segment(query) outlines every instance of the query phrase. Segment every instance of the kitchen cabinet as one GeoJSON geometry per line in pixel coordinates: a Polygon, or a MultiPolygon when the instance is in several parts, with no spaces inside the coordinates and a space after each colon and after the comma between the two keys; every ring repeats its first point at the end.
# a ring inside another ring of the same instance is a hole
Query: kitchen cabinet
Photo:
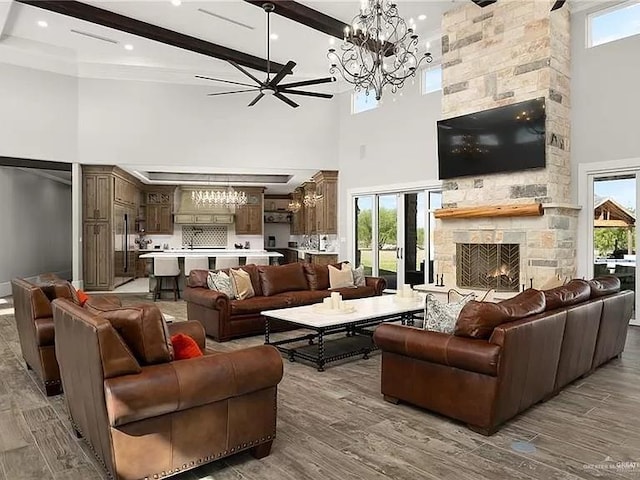
{"type": "Polygon", "coordinates": [[[292,213],[292,220],[291,227],[290,231],[291,235],[302,235],[305,233],[304,224],[304,210],[303,201],[304,193],[303,188],[299,187],[294,190],[292,197],[292,201],[300,206],[299,210],[292,213]]]}
{"type": "Polygon", "coordinates": [[[129,206],[136,206],[138,203],[138,194],[139,190],[135,184],[119,176],[114,176],[114,201],[121,204],[129,206]]]}
{"type": "Polygon", "coordinates": [[[263,188],[243,188],[248,198],[247,204],[242,206],[236,207],[235,222],[235,231],[236,235],[263,235],[263,188]]]}
{"type": "Polygon", "coordinates": [[[199,225],[217,225],[232,224],[234,220],[234,214],[174,214],[174,224],[199,225]]]}
{"type": "Polygon", "coordinates": [[[320,265],[328,265],[337,263],[337,254],[321,254],[305,253],[304,257],[305,262],[320,265]]]}
{"type": "Polygon", "coordinates": [[[316,193],[319,197],[316,203],[315,212],[315,217],[316,233],[321,234],[337,234],[337,204],[338,190],[337,186],[338,176],[338,171],[318,171],[313,177],[316,187],[316,193]]]}
{"type": "MultiPolygon", "coordinates": [[[[316,233],[316,208],[315,204],[313,204],[308,206],[303,204],[302,210],[304,211],[304,234],[309,235],[316,233]]],[[[305,197],[310,198],[314,198],[316,194],[316,186],[314,182],[304,182],[302,186],[304,194],[303,198],[305,197]]]]}
{"type": "Polygon", "coordinates": [[[145,190],[146,204],[146,234],[162,234],[169,235],[173,234],[173,203],[175,187],[156,187],[145,190]]]}
{"type": "Polygon", "coordinates": [[[112,234],[109,222],[85,222],[83,228],[83,234],[84,254],[83,258],[84,276],[84,287],[88,289],[100,289],[107,290],[111,289],[113,281],[111,267],[113,263],[110,256],[113,252],[111,242],[112,234]]]}
{"type": "Polygon", "coordinates": [[[89,167],[84,167],[83,184],[83,219],[94,221],[108,221],[111,215],[112,193],[112,186],[113,178],[111,174],[102,167],[93,169],[89,167]]]}

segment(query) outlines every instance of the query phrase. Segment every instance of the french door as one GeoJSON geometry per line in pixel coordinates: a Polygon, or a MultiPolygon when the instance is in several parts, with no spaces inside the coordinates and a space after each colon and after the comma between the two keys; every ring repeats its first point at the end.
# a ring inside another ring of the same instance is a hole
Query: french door
{"type": "Polygon", "coordinates": [[[432,210],[440,207],[440,191],[418,191],[385,193],[354,196],[354,249],[353,256],[356,265],[363,265],[366,274],[386,278],[388,289],[396,289],[398,285],[407,283],[413,285],[433,282],[433,221],[432,210]]]}
{"type": "MultiPolygon", "coordinates": [[[[638,234],[636,226],[636,213],[640,207],[640,170],[633,170],[589,175],[588,180],[590,221],[589,245],[587,250],[590,257],[587,265],[592,277],[603,275],[613,275],[619,278],[622,288],[636,291],[638,280],[636,273],[636,254],[638,242],[638,234]]],[[[639,299],[636,294],[636,302],[631,323],[640,326],[640,319],[636,320],[639,299]]]]}

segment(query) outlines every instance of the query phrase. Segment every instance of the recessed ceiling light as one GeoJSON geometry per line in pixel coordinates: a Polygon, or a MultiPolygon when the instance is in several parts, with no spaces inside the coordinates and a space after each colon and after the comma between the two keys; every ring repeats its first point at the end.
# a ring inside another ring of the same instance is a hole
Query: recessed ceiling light
{"type": "Polygon", "coordinates": [[[44,20],[39,20],[38,22],[37,20],[37,25],[42,28],[44,28],[48,27],[48,23],[44,20]]]}
{"type": "Polygon", "coordinates": [[[426,19],[428,17],[424,14],[422,14],[418,16],[418,20],[422,21],[426,19]]]}
{"type": "Polygon", "coordinates": [[[277,40],[279,38],[277,34],[273,33],[270,34],[270,39],[273,40],[277,40]]]}
{"type": "Polygon", "coordinates": [[[171,0],[171,4],[177,7],[178,5],[179,7],[182,3],[182,1],[180,0],[171,0]]]}
{"type": "Polygon", "coordinates": [[[124,46],[125,50],[132,51],[134,49],[133,45],[129,44],[125,44],[124,46]]]}
{"type": "Polygon", "coordinates": [[[335,39],[334,37],[330,37],[329,39],[329,43],[330,45],[334,45],[335,43],[335,39]]]}

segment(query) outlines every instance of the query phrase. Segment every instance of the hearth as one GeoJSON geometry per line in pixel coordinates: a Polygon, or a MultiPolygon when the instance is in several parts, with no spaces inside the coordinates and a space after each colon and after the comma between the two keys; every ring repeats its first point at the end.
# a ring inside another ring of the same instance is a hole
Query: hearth
{"type": "Polygon", "coordinates": [[[499,291],[518,291],[520,275],[520,244],[486,244],[456,243],[456,272],[457,286],[462,287],[482,289],[495,289],[499,291]]]}

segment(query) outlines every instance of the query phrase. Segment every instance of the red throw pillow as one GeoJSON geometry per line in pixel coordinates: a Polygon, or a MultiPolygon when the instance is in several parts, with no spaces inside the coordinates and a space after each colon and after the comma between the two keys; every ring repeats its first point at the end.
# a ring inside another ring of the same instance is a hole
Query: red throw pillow
{"type": "Polygon", "coordinates": [[[89,295],[85,292],[82,290],[77,290],[76,294],[77,294],[78,299],[79,303],[80,306],[84,306],[85,302],[89,299],[89,295]]]}
{"type": "Polygon", "coordinates": [[[171,336],[171,341],[173,345],[174,353],[174,360],[188,359],[203,356],[203,354],[195,340],[191,337],[181,333],[171,336]]]}

